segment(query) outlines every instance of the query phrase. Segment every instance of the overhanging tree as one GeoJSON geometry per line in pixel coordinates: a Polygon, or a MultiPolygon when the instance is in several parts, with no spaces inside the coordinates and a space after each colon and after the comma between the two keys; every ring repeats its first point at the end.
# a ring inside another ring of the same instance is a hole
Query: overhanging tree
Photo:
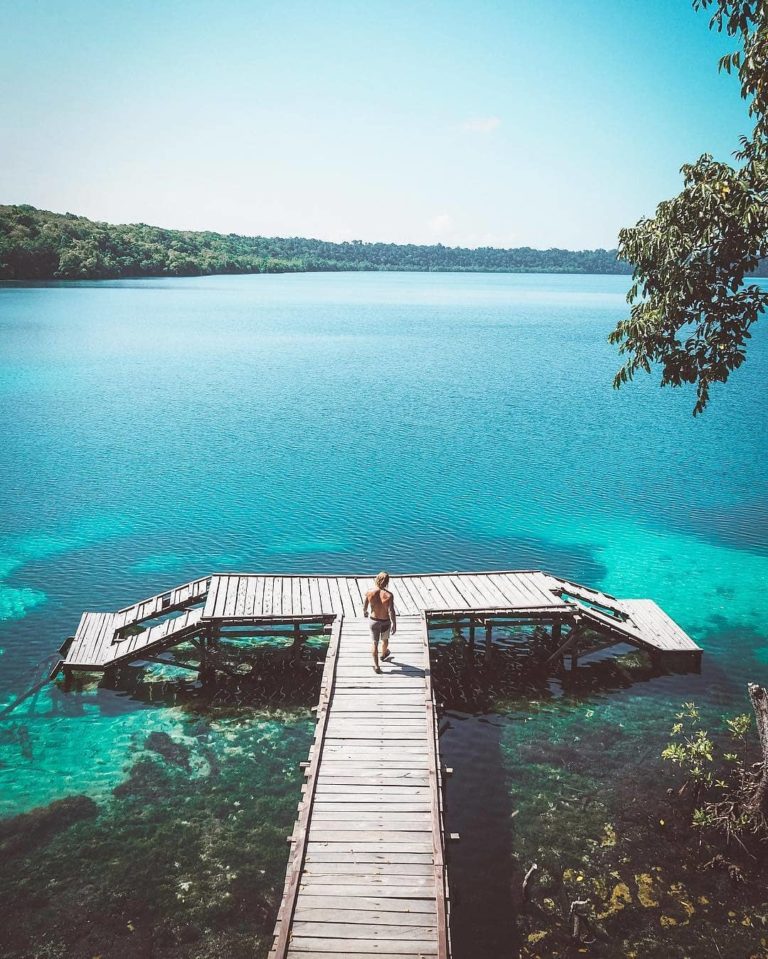
{"type": "Polygon", "coordinates": [[[695,416],[707,406],[711,384],[726,381],[733,370],[743,364],[751,328],[768,304],[768,293],[748,279],[761,258],[768,256],[768,4],[767,0],[693,0],[694,9],[715,8],[709,26],[738,39],[740,48],[720,60],[720,70],[737,73],[754,127],[751,137],[743,137],[733,167],[704,154],[696,163],[683,165],[684,188],[678,196],[659,205],[654,216],[619,232],[619,257],[634,266],[633,282],[627,298],[631,312],[608,337],[628,359],[613,379],[616,388],[631,380],[638,369],[647,372],[659,364],[662,385],[696,384],[695,416]]]}

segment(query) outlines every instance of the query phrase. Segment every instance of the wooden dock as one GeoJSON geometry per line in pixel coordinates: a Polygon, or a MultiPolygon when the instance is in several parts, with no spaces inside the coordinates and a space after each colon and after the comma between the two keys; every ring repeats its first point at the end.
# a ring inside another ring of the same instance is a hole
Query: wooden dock
{"type": "Polygon", "coordinates": [[[110,670],[129,663],[153,662],[165,650],[185,642],[196,646],[203,671],[208,651],[232,630],[240,633],[293,625],[294,643],[299,647],[303,628],[322,623],[331,633],[323,673],[314,742],[306,768],[306,780],[293,834],[283,897],[276,925],[271,959],[393,959],[410,956],[449,959],[449,891],[446,871],[441,769],[430,667],[428,631],[430,626],[459,628],[472,649],[478,629],[489,653],[498,626],[536,626],[549,645],[542,665],[563,664],[567,653],[574,669],[579,657],[623,643],[645,650],[660,664],[698,670],[702,651],[655,603],[646,599],[623,600],[537,570],[392,576],[389,585],[399,615],[393,662],[382,664],[382,675],[372,672],[368,621],[361,616],[370,576],[288,576],[228,572],[199,579],[112,612],[84,612],[74,637],[66,641],[54,671],[110,670]]]}
{"type": "Polygon", "coordinates": [[[393,660],[382,664],[381,676],[372,671],[368,620],[361,618],[339,618],[334,624],[324,673],[316,734],[306,772],[306,785],[293,835],[284,893],[275,933],[273,959],[312,959],[316,957],[401,956],[447,957],[449,953],[448,899],[442,808],[442,773],[439,760],[435,711],[430,675],[427,630],[424,616],[400,615],[396,634],[391,641],[393,660]]]}
{"type": "MultiPolygon", "coordinates": [[[[63,658],[57,668],[72,670],[103,670],[142,659],[197,636],[203,639],[226,628],[271,623],[332,622],[336,617],[358,618],[371,578],[362,576],[279,576],[227,573],[196,580],[111,613],[84,612],[75,635],[62,649],[63,658]]],[[[543,623],[559,636],[561,627],[579,627],[579,636],[568,634],[570,655],[574,653],[578,637],[590,630],[618,643],[627,643],[647,651],[653,656],[671,661],[675,658],[696,666],[702,650],[652,600],[622,600],[536,570],[392,576],[390,583],[398,611],[405,616],[426,614],[429,620],[452,621],[487,628],[496,620],[543,623]]]]}

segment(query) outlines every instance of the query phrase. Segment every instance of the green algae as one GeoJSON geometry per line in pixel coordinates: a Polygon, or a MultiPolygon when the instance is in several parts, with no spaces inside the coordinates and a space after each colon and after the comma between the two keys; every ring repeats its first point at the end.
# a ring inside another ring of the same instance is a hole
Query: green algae
{"type": "Polygon", "coordinates": [[[225,717],[229,711],[239,716],[245,703],[253,720],[261,720],[278,736],[281,724],[308,715],[309,706],[316,701],[321,673],[318,665],[327,646],[327,637],[319,636],[305,645],[300,660],[293,657],[289,639],[262,637],[257,641],[227,641],[225,653],[236,663],[248,667],[248,673],[204,687],[193,680],[194,675],[173,665],[174,655],[184,662],[185,647],[174,650],[169,664],[145,669],[129,667],[120,671],[116,692],[108,689],[101,674],[82,674],[69,686],[62,681],[44,688],[35,698],[21,705],[0,727],[0,768],[5,784],[0,796],[0,816],[14,815],[74,793],[103,801],[125,777],[127,766],[149,736],[157,736],[156,742],[178,742],[194,745],[188,730],[198,714],[206,714],[216,730],[216,717],[225,717]]]}
{"type": "MultiPolygon", "coordinates": [[[[255,718],[245,715],[191,721],[182,738],[154,731],[141,743],[124,779],[98,806],[98,815],[86,820],[64,819],[59,803],[30,815],[56,822],[57,827],[29,848],[11,850],[4,858],[8,867],[0,880],[4,919],[4,957],[123,955],[265,955],[280,896],[286,861],[285,836],[292,828],[302,775],[297,762],[308,752],[313,730],[311,720],[255,718]]],[[[21,820],[7,820],[6,830],[13,833],[21,820]]]]}
{"type": "Polygon", "coordinates": [[[561,900],[558,920],[547,922],[552,944],[537,943],[540,957],[557,957],[568,940],[565,905],[577,899],[589,900],[595,940],[588,946],[590,956],[642,955],[668,959],[748,955],[754,932],[743,920],[768,907],[765,891],[765,863],[753,861],[748,884],[743,888],[701,867],[718,849],[697,835],[695,843],[688,825],[677,816],[666,790],[675,782],[659,761],[661,738],[656,731],[656,707],[641,700],[625,704],[625,709],[604,710],[575,703],[556,711],[534,711],[526,721],[506,727],[502,743],[507,777],[519,814],[514,821],[514,853],[520,873],[535,860],[561,900]],[[741,924],[730,921],[729,912],[740,918],[741,924]],[[723,925],[730,927],[723,938],[723,925]]]}
{"type": "Polygon", "coordinates": [[[299,764],[307,756],[315,729],[308,705],[316,701],[321,673],[317,666],[328,640],[298,656],[275,645],[223,644],[219,652],[231,663],[249,660],[258,664],[252,675],[224,677],[207,685],[168,675],[174,666],[119,670],[108,690],[106,677],[82,676],[75,683],[50,686],[11,723],[0,725],[0,758],[15,767],[15,788],[3,796],[6,811],[17,814],[0,821],[0,849],[5,867],[0,882],[4,936],[0,954],[9,959],[48,959],[52,956],[169,957],[258,956],[266,954],[282,889],[287,851],[285,836],[291,831],[303,777],[299,764]]]}
{"type": "MultiPolygon", "coordinates": [[[[583,955],[612,959],[633,955],[661,959],[719,959],[751,955],[760,916],[768,916],[768,862],[742,857],[746,883],[733,883],[726,871],[702,867],[720,851],[716,839],[695,833],[677,807],[675,773],[660,759],[679,705],[678,680],[656,675],[642,655],[632,653],[598,671],[589,664],[557,681],[537,679],[503,651],[494,655],[493,667],[485,667],[479,654],[469,666],[459,642],[433,648],[433,674],[439,699],[446,705],[440,746],[446,762],[456,768],[447,789],[447,823],[474,844],[484,840],[467,826],[470,809],[487,821],[494,837],[480,857],[494,863],[492,884],[476,867],[471,890],[464,875],[475,861],[471,853],[453,853],[454,917],[462,956],[490,955],[502,950],[528,959],[583,955]],[[470,751],[487,757],[467,774],[494,784],[507,794],[492,807],[489,786],[475,799],[462,779],[470,751]],[[587,901],[587,933],[578,947],[570,942],[569,907],[574,900],[587,901]],[[522,876],[536,863],[530,902],[521,901],[522,876]],[[459,711],[474,707],[472,719],[459,711]],[[498,892],[499,883],[509,890],[506,897],[498,892]]],[[[719,727],[722,708],[710,700],[702,706],[703,721],[719,727]]]]}

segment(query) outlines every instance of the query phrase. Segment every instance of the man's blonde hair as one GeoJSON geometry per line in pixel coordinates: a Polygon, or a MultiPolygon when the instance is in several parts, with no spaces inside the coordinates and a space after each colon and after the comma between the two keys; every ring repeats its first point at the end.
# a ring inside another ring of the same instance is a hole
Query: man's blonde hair
{"type": "Polygon", "coordinates": [[[382,570],[375,578],[375,583],[377,587],[382,588],[386,588],[389,582],[390,577],[388,572],[382,570]]]}

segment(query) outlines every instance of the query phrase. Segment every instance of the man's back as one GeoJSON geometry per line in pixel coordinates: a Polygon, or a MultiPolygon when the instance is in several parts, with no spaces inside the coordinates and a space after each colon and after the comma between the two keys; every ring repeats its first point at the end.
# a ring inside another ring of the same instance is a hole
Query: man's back
{"type": "Polygon", "coordinates": [[[370,606],[373,617],[377,619],[389,619],[392,606],[393,595],[388,590],[378,587],[368,591],[366,595],[367,602],[370,606]]]}

